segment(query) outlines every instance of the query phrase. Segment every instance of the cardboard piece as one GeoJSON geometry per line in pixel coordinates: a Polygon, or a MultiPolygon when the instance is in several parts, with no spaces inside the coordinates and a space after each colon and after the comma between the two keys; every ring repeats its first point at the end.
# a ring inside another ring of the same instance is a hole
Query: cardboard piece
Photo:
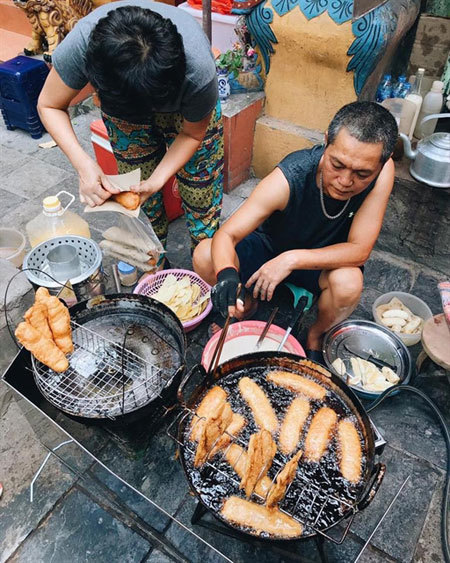
{"type": "MultiPolygon", "coordinates": [[[[141,180],[141,169],[138,168],[130,172],[124,174],[114,175],[105,175],[110,182],[112,186],[122,192],[125,191],[129,191],[131,186],[139,184],[141,180]]],[[[109,211],[121,213],[130,217],[139,217],[140,205],[134,210],[128,210],[118,203],[113,201],[107,200],[106,202],[99,206],[94,207],[86,206],[83,211],[87,213],[98,212],[109,212],[109,211]]]]}

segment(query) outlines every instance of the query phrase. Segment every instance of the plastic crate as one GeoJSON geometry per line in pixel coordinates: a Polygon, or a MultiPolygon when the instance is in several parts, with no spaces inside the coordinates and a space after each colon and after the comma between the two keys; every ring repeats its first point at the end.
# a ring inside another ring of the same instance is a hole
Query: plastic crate
{"type": "Polygon", "coordinates": [[[33,138],[40,138],[45,130],[40,120],[37,110],[37,101],[49,71],[48,67],[43,61],[24,56],[18,56],[10,60],[0,64],[0,107],[7,129],[13,130],[17,127],[29,132],[33,138]]]}

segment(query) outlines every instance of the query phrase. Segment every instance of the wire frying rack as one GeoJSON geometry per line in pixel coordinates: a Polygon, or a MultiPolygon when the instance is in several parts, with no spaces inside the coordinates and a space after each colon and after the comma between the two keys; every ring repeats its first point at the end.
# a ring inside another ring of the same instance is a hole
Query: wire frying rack
{"type": "MultiPolygon", "coordinates": [[[[162,354],[158,354],[158,365],[143,358],[126,347],[126,340],[134,334],[134,325],[130,324],[126,330],[121,343],[112,341],[82,325],[71,320],[72,335],[75,351],[68,357],[69,367],[64,373],[56,373],[32,357],[33,372],[37,386],[43,395],[55,406],[68,414],[90,418],[115,418],[144,406],[156,398],[171,381],[175,371],[163,367],[162,354]]],[[[155,333],[156,338],[169,345],[164,339],[155,333]]]]}
{"type": "MultiPolygon", "coordinates": [[[[354,517],[359,510],[357,502],[338,494],[335,490],[331,492],[324,487],[319,485],[305,475],[301,471],[297,470],[295,478],[286,489],[284,499],[278,507],[280,511],[302,524],[303,528],[302,537],[319,534],[337,544],[341,544],[347,535],[354,517]],[[344,517],[348,518],[339,538],[326,534],[325,530],[344,517]]],[[[234,443],[242,448],[242,456],[249,446],[246,441],[225,431],[229,442],[227,446],[217,451],[216,444],[223,436],[219,437],[212,445],[206,461],[201,469],[201,474],[206,475],[212,471],[218,478],[222,486],[239,491],[240,487],[240,478],[229,469],[229,465],[226,459],[228,452],[234,443]]],[[[177,431],[178,426],[183,427],[188,419],[192,419],[189,426],[192,430],[205,417],[199,417],[194,410],[185,407],[166,430],[168,434],[189,456],[195,457],[196,447],[193,442],[180,436],[177,431]]],[[[273,460],[275,471],[272,481],[273,485],[284,466],[284,461],[276,456],[273,460]]],[[[267,498],[253,490],[252,499],[261,502],[265,502],[267,498]]],[[[211,508],[220,518],[220,512],[211,508]]],[[[233,464],[238,466],[238,458],[233,464]]]]}

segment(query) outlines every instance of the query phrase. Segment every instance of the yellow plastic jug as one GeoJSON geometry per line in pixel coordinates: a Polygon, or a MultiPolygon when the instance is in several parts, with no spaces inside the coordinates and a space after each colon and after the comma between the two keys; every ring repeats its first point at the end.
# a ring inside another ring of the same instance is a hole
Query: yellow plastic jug
{"type": "Polygon", "coordinates": [[[90,238],[90,232],[88,223],[77,214],[68,210],[68,208],[76,198],[67,191],[60,191],[54,196],[46,197],[43,201],[43,210],[39,215],[27,223],[26,230],[31,247],[33,248],[42,242],[58,236],[62,236],[70,234],[90,238]],[[66,195],[71,199],[66,207],[62,207],[59,197],[62,193],[66,195]]]}

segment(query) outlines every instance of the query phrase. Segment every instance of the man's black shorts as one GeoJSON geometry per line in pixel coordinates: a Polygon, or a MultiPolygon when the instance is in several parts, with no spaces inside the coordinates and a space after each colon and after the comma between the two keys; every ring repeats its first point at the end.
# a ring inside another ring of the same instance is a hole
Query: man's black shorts
{"type": "MultiPolygon", "coordinates": [[[[269,247],[261,234],[256,231],[250,234],[241,241],[236,247],[237,252],[240,264],[240,280],[245,284],[254,272],[258,270],[263,264],[277,256],[269,247]]],[[[318,283],[321,272],[320,270],[298,270],[293,272],[283,281],[292,283],[309,291],[314,294],[318,294],[321,291],[318,283]]]]}

